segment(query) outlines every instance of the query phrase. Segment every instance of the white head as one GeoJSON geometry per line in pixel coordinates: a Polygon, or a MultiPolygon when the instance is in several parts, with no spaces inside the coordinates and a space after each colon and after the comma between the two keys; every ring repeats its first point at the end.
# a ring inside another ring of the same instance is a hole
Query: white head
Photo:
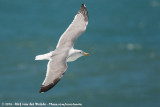
{"type": "Polygon", "coordinates": [[[67,60],[67,62],[71,62],[76,60],[77,59],[82,56],[89,56],[89,53],[86,53],[81,50],[72,50],[69,54],[69,56],[67,60]]]}

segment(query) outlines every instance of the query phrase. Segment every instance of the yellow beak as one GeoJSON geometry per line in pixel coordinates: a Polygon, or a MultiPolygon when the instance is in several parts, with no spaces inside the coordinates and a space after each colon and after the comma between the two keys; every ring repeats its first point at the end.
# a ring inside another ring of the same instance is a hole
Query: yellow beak
{"type": "Polygon", "coordinates": [[[90,54],[88,53],[84,53],[85,56],[90,56],[90,54]]]}

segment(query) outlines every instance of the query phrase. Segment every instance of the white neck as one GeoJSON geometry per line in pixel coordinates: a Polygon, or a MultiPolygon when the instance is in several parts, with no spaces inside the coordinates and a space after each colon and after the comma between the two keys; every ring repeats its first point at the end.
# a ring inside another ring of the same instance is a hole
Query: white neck
{"type": "Polygon", "coordinates": [[[68,59],[67,57],[67,62],[71,62],[76,60],[77,59],[83,55],[77,53],[78,50],[79,52],[79,50],[72,48],[69,52],[68,59]]]}

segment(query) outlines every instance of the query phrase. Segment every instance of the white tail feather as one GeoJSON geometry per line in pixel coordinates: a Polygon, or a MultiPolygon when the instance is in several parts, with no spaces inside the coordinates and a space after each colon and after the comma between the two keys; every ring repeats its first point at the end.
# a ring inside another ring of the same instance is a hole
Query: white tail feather
{"type": "Polygon", "coordinates": [[[37,55],[35,58],[35,60],[49,60],[52,54],[51,52],[46,54],[41,55],[37,55]]]}

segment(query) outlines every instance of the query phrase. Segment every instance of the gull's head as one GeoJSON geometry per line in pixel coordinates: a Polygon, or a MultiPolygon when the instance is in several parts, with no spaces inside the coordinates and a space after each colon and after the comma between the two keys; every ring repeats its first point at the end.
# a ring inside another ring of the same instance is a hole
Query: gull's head
{"type": "Polygon", "coordinates": [[[68,56],[67,62],[71,62],[74,61],[82,56],[89,56],[89,53],[87,53],[81,50],[72,50],[69,55],[69,58],[68,56]]]}
{"type": "Polygon", "coordinates": [[[79,56],[89,56],[89,53],[87,53],[81,50],[76,50],[75,53],[79,56]]]}

